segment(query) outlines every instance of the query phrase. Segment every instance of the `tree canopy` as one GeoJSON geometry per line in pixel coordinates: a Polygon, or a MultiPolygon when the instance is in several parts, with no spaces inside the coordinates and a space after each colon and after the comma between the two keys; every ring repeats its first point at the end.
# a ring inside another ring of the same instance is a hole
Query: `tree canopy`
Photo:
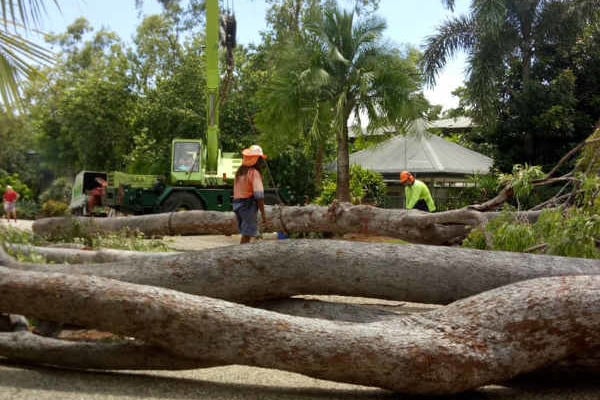
{"type": "MultiPolygon", "coordinates": [[[[295,188],[298,200],[319,194],[325,165],[337,161],[338,199],[349,200],[349,120],[369,120],[368,130],[391,125],[401,131],[405,122],[435,110],[422,95],[423,76],[432,83],[450,55],[462,48],[468,52],[470,71],[465,89],[461,89],[461,112],[474,116],[481,127],[477,135],[463,136],[495,158],[497,166],[506,173],[516,164],[550,166],[589,134],[600,115],[598,70],[600,50],[598,0],[540,1],[473,1],[469,14],[451,19],[430,37],[423,54],[411,47],[392,47],[385,39],[386,21],[373,15],[379,1],[269,0],[266,29],[258,45],[238,45],[220,116],[222,150],[236,152],[259,141],[270,156],[277,185],[295,188]]],[[[15,151],[0,160],[0,168],[10,174],[25,170],[28,155],[37,155],[36,171],[29,171],[27,180],[31,187],[42,169],[47,175],[72,177],[78,169],[124,170],[137,173],[161,174],[168,168],[169,144],[173,137],[203,137],[206,129],[203,14],[205,1],[163,1],[163,12],[143,18],[132,41],[127,43],[114,32],[94,29],[86,20],[76,20],[64,31],[47,36],[56,50],[52,64],[33,63],[42,74],[21,82],[23,109],[4,130],[17,129],[25,144],[12,147],[15,151]]],[[[35,18],[8,10],[6,16],[30,24],[35,18]]],[[[37,14],[42,2],[29,3],[37,14]]],[[[440,6],[453,7],[454,1],[440,1],[440,6]]],[[[226,51],[220,64],[227,65],[226,51]]]]}

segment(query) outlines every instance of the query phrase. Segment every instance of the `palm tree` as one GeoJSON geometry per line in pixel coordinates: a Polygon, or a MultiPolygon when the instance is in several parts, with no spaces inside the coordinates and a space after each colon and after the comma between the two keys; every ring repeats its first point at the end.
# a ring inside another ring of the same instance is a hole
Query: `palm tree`
{"type": "MultiPolygon", "coordinates": [[[[536,60],[536,50],[554,36],[553,32],[561,23],[570,25],[574,22],[584,22],[594,9],[600,8],[600,1],[596,0],[472,0],[470,14],[450,19],[440,26],[437,33],[428,38],[423,58],[424,74],[429,84],[434,84],[438,73],[457,51],[465,51],[468,56],[469,72],[467,84],[482,118],[495,117],[500,92],[499,87],[503,76],[512,69],[520,76],[523,89],[527,89],[530,82],[532,67],[536,60]]],[[[452,8],[455,0],[443,0],[446,6],[452,8]]]]}
{"type": "Polygon", "coordinates": [[[378,17],[356,18],[355,12],[342,10],[335,5],[326,9],[315,23],[307,25],[306,34],[280,50],[273,77],[264,91],[263,108],[258,119],[263,126],[275,131],[291,131],[306,135],[323,146],[324,139],[335,132],[337,151],[337,200],[350,202],[348,123],[351,116],[359,117],[367,115],[372,128],[385,124],[400,125],[419,116],[424,105],[416,94],[419,89],[419,76],[411,61],[402,58],[399,53],[382,43],[382,34],[386,26],[385,22],[378,17]],[[284,124],[286,128],[276,129],[284,124]]]}
{"type": "MultiPolygon", "coordinates": [[[[19,105],[19,88],[23,78],[28,78],[37,73],[34,65],[38,63],[50,63],[52,59],[51,53],[41,46],[25,38],[20,34],[38,25],[45,8],[43,0],[30,0],[26,2],[22,0],[0,0],[0,13],[4,28],[0,30],[0,98],[5,107],[9,108],[13,105],[19,105]]],[[[58,0],[51,0],[59,8],[58,0]]]]}

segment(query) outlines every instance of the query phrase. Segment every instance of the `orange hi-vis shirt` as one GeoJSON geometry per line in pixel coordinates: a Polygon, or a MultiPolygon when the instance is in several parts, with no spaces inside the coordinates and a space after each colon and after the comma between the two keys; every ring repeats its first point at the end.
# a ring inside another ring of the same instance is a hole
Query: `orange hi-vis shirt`
{"type": "Polygon", "coordinates": [[[236,177],[234,185],[234,199],[248,199],[253,197],[256,199],[264,199],[264,189],[261,175],[259,171],[253,168],[248,170],[247,174],[239,177],[236,177]]]}

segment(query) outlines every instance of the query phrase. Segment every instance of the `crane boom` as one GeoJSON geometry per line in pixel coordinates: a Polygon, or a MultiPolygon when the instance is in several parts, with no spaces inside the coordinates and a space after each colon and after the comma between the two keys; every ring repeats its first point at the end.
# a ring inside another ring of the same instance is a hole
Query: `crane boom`
{"type": "Polygon", "coordinates": [[[206,0],[206,71],[207,93],[207,144],[206,175],[216,175],[218,166],[219,140],[219,74],[218,63],[219,41],[219,7],[218,0],[206,0]]]}

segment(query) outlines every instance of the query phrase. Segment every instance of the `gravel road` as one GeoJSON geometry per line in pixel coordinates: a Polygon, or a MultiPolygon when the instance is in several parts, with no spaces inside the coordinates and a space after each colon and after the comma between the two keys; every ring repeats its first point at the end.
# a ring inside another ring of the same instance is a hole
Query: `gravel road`
{"type": "MultiPolygon", "coordinates": [[[[5,360],[0,360],[0,400],[109,400],[159,399],[166,400],[306,400],[310,399],[335,400],[371,400],[378,399],[413,400],[425,398],[398,395],[380,389],[318,380],[294,373],[243,366],[232,366],[184,371],[134,372],[83,372],[17,365],[5,360]]],[[[514,382],[504,386],[487,386],[469,393],[443,398],[454,400],[600,400],[600,382],[591,379],[575,381],[552,379],[546,377],[542,379],[514,382]]],[[[227,236],[172,237],[174,249],[182,250],[196,250],[239,243],[239,235],[227,236]]],[[[31,221],[18,221],[9,223],[24,230],[31,229],[31,221]]],[[[1,220],[0,225],[6,225],[6,220],[1,220]]]]}

